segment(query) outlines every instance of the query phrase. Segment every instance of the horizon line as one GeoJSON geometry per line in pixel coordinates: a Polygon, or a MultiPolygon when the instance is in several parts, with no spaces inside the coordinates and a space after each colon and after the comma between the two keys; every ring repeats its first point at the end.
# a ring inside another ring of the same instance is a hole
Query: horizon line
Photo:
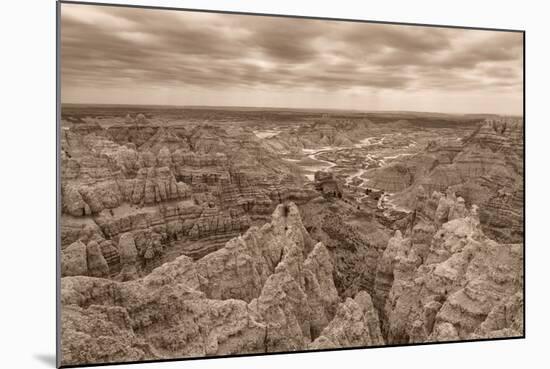
{"type": "Polygon", "coordinates": [[[277,110],[295,110],[318,111],[335,111],[344,112],[367,113],[417,113],[428,114],[453,115],[459,115],[463,116],[474,115],[487,115],[502,116],[523,117],[523,113],[505,113],[483,112],[466,113],[464,112],[453,112],[410,110],[370,110],[335,108],[294,107],[266,106],[227,105],[184,105],[162,104],[143,104],[121,103],[95,103],[73,102],[59,102],[61,106],[66,105],[102,106],[137,107],[150,107],[167,108],[194,109],[201,108],[238,109],[277,110]]]}

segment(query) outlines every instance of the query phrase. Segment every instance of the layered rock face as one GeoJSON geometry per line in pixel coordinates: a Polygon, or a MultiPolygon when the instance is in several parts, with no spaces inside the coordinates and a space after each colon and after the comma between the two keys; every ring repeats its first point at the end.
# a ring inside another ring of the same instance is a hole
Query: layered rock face
{"type": "MultiPolygon", "coordinates": [[[[375,345],[383,344],[378,317],[368,293],[363,291],[341,303],[333,281],[333,267],[329,252],[322,243],[315,243],[303,226],[298,208],[292,203],[277,206],[271,222],[259,228],[253,226],[242,236],[229,241],[223,248],[195,262],[188,257],[182,256],[157,268],[144,278],[123,282],[106,279],[80,276],[65,276],[61,280],[62,361],[64,365],[123,361],[301,350],[329,347],[375,345]]],[[[123,237],[121,262],[127,270],[135,261],[135,242],[129,237],[123,237]]],[[[82,249],[82,245],[75,245],[73,249],[82,249]]]]}
{"type": "Polygon", "coordinates": [[[369,186],[382,189],[389,192],[397,192],[402,191],[412,185],[413,181],[413,175],[408,167],[399,163],[395,163],[387,167],[374,169],[369,174],[369,186]]]}
{"type": "Polygon", "coordinates": [[[405,236],[399,231],[391,238],[378,266],[375,284],[375,304],[381,312],[382,330],[388,344],[416,343],[431,341],[459,340],[505,336],[521,336],[523,332],[523,303],[522,298],[523,284],[523,246],[519,244],[500,244],[485,236],[480,225],[476,207],[470,210],[465,209],[463,200],[452,193],[446,195],[434,194],[431,199],[439,199],[437,208],[432,212],[426,202],[419,202],[417,211],[420,215],[405,236]]]}
{"type": "MultiPolygon", "coordinates": [[[[285,201],[306,202],[315,195],[315,190],[304,188],[300,175],[293,175],[293,168],[280,160],[248,132],[237,130],[230,133],[216,126],[200,125],[188,128],[153,125],[148,119],[128,116],[123,123],[115,123],[104,129],[90,119],[63,130],[61,139],[62,159],[61,167],[62,203],[61,242],[67,260],[71,260],[69,246],[78,241],[89,247],[89,242],[97,242],[102,257],[107,261],[109,271],[102,267],[102,273],[114,277],[121,271],[119,239],[127,232],[136,240],[136,273],[126,273],[124,278],[144,276],[153,268],[182,254],[197,259],[220,248],[230,239],[237,236],[254,224],[263,224],[277,205],[285,201]]],[[[81,267],[67,274],[92,275],[88,269],[81,267]]]]}
{"type": "MultiPolygon", "coordinates": [[[[234,186],[236,198],[243,197],[253,204],[257,197],[260,203],[272,194],[267,191],[270,186],[290,183],[287,176],[279,176],[278,180],[267,182],[270,174],[285,173],[279,161],[270,156],[267,151],[253,155],[258,151],[262,151],[261,146],[254,150],[244,147],[239,143],[239,150],[225,142],[220,148],[229,152],[217,152],[202,141],[204,137],[200,135],[200,142],[186,141],[170,131],[170,137],[174,137],[178,140],[160,139],[157,134],[144,143],[137,149],[135,144],[129,142],[121,146],[108,139],[109,131],[96,132],[83,136],[69,131],[65,133],[66,141],[62,155],[63,209],[65,213],[75,216],[95,215],[105,209],[113,209],[125,203],[141,206],[158,204],[166,201],[190,198],[196,193],[210,192],[216,198],[217,192],[228,185],[234,186]],[[189,145],[199,146],[199,151],[190,151],[189,145]]],[[[237,208],[239,204],[233,204],[227,197],[224,202],[237,208]]],[[[168,135],[163,127],[157,129],[164,132],[163,137],[168,135]]],[[[294,178],[294,185],[298,188],[299,183],[294,178]]]]}
{"type": "Polygon", "coordinates": [[[429,193],[436,191],[443,192],[450,188],[462,197],[467,205],[476,204],[480,206],[480,220],[485,233],[500,242],[523,242],[523,120],[514,118],[486,119],[470,136],[458,141],[443,140],[429,144],[424,152],[404,159],[397,163],[369,172],[369,185],[391,192],[402,192],[397,195],[398,202],[408,207],[412,206],[413,201],[420,186],[429,193]]]}
{"type": "Polygon", "coordinates": [[[299,127],[287,132],[283,132],[266,140],[266,144],[276,152],[296,152],[305,149],[313,149],[328,146],[350,146],[357,141],[359,137],[364,137],[372,131],[373,125],[367,118],[350,120],[342,119],[332,119],[328,116],[326,116],[312,123],[305,123],[299,127]]]}

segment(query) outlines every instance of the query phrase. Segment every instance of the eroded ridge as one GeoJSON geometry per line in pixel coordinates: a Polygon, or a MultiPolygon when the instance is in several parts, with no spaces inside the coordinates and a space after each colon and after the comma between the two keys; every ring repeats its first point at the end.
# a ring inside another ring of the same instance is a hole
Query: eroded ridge
{"type": "Polygon", "coordinates": [[[333,267],[330,254],[322,242],[315,243],[304,228],[296,204],[280,204],[274,212],[271,221],[260,228],[252,227],[241,236],[231,240],[222,248],[195,262],[187,256],[182,256],[157,268],[144,278],[123,282],[99,278],[80,276],[62,278],[62,331],[63,363],[67,364],[196,356],[289,351],[343,344],[360,346],[383,343],[377,315],[368,292],[361,291],[355,298],[340,302],[333,280],[333,267]],[[354,326],[352,337],[338,331],[346,326],[354,326]]]}

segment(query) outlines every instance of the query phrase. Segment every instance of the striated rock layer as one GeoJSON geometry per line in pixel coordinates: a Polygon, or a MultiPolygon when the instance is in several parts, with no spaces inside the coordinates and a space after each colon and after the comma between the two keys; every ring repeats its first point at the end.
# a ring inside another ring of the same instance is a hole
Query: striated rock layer
{"type": "MultiPolygon", "coordinates": [[[[153,268],[182,254],[197,259],[222,247],[229,240],[240,235],[251,226],[265,223],[277,205],[286,201],[304,203],[316,195],[313,189],[304,188],[300,175],[293,175],[293,165],[284,162],[266,148],[249,132],[238,130],[229,132],[221,128],[207,125],[192,126],[188,128],[153,125],[147,118],[140,119],[129,116],[121,123],[116,123],[104,128],[90,119],[62,130],[61,141],[61,183],[62,197],[61,242],[65,260],[71,260],[75,242],[82,242],[87,248],[90,242],[96,242],[109,268],[101,267],[101,275],[117,276],[120,271],[119,239],[128,232],[134,238],[137,251],[135,273],[127,273],[124,278],[144,276],[153,268]]],[[[83,266],[66,275],[96,275],[83,266]]]]}
{"type": "MultiPolygon", "coordinates": [[[[107,279],[81,276],[65,276],[61,282],[62,365],[121,361],[302,350],[324,347],[383,345],[377,313],[367,292],[361,291],[352,299],[340,302],[333,280],[333,267],[328,250],[322,243],[315,243],[304,228],[297,206],[291,203],[277,206],[271,222],[261,227],[252,227],[242,236],[231,240],[221,249],[197,261],[184,255],[155,269],[144,278],[122,282],[107,279]]],[[[129,235],[122,238],[121,265],[130,270],[135,260],[135,243],[129,235]]]]}
{"type": "Polygon", "coordinates": [[[523,120],[514,118],[486,119],[470,136],[458,141],[442,140],[430,143],[423,152],[382,168],[369,171],[369,186],[383,189],[389,192],[401,192],[396,195],[396,202],[410,208],[420,186],[429,193],[436,191],[443,192],[450,188],[465,200],[466,205],[476,204],[480,206],[480,220],[485,233],[500,242],[523,242],[523,182],[524,178],[523,165],[523,120]]]}
{"type": "Polygon", "coordinates": [[[459,340],[505,336],[511,337],[523,335],[523,248],[521,244],[500,244],[486,237],[481,229],[476,206],[469,210],[465,209],[463,200],[450,193],[446,195],[436,194],[431,198],[439,198],[439,203],[434,212],[430,212],[426,202],[419,201],[416,211],[419,215],[405,237],[399,230],[391,239],[378,265],[375,284],[375,304],[381,311],[382,328],[387,344],[415,343],[431,341],[459,340]]]}

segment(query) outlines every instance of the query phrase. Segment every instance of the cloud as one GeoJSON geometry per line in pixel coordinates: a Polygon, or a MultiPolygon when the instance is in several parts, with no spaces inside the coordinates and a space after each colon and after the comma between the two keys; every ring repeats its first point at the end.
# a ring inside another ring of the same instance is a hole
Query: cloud
{"type": "Polygon", "coordinates": [[[325,93],[396,91],[425,92],[473,89],[507,94],[515,87],[521,93],[522,75],[522,35],[518,33],[330,21],[192,12],[183,12],[130,8],[63,4],[61,22],[61,63],[62,91],[80,91],[81,98],[86,89],[103,89],[107,95],[110,90],[184,87],[202,89],[221,96],[223,91],[234,89],[250,90],[252,95],[256,89],[279,91],[315,91],[325,93]]]}

